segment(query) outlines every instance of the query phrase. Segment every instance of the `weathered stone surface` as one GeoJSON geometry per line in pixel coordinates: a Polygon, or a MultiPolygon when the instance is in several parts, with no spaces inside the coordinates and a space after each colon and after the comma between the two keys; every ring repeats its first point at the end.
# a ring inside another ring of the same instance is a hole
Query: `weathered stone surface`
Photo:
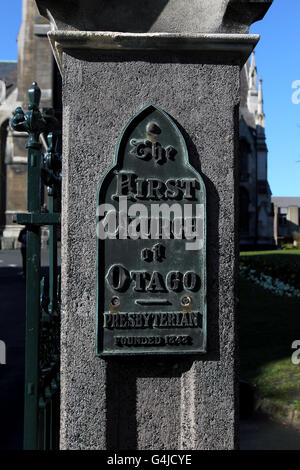
{"type": "Polygon", "coordinates": [[[211,33],[223,32],[228,33],[248,33],[250,25],[254,22],[263,18],[273,0],[141,0],[63,0],[35,0],[41,14],[50,20],[54,29],[65,30],[100,31],[141,32],[202,33],[206,32],[211,33]]]}
{"type": "Polygon", "coordinates": [[[63,50],[79,49],[98,50],[146,51],[158,50],[163,51],[179,51],[179,50],[204,52],[208,51],[216,53],[229,55],[235,59],[239,59],[241,67],[245,63],[259,39],[259,35],[251,34],[211,34],[203,33],[199,34],[159,33],[131,33],[109,32],[74,31],[50,31],[48,35],[59,68],[62,73],[62,54],[63,50]]]}
{"type": "Polygon", "coordinates": [[[237,250],[236,194],[237,186],[236,163],[236,142],[238,129],[239,63],[233,64],[215,56],[213,62],[208,55],[180,53],[176,54],[91,53],[85,51],[64,55],[64,130],[62,266],[63,298],[62,329],[62,414],[61,447],[73,449],[230,449],[236,446],[238,433],[236,383],[237,366],[235,302],[237,250]],[[201,172],[207,186],[208,238],[208,354],[199,358],[126,359],[106,360],[95,357],[96,261],[96,238],[95,227],[96,195],[98,181],[112,163],[118,137],[123,127],[136,112],[150,101],[161,107],[176,120],[186,140],[192,164],[201,172]]]}
{"type": "Polygon", "coordinates": [[[62,58],[64,119],[62,247],[61,430],[61,449],[232,449],[238,447],[238,350],[236,308],[236,290],[238,259],[238,193],[237,157],[240,69],[245,53],[259,38],[239,34],[247,33],[251,23],[262,18],[272,2],[244,0],[144,0],[79,1],[37,0],[40,12],[51,20],[52,28],[60,30],[50,36],[58,61],[62,58]],[[157,105],[174,118],[186,141],[191,163],[201,174],[206,185],[207,197],[207,257],[208,353],[199,357],[124,358],[104,359],[95,356],[96,320],[96,211],[98,182],[112,164],[118,138],[124,126],[139,110],[150,102],[157,105]]]}

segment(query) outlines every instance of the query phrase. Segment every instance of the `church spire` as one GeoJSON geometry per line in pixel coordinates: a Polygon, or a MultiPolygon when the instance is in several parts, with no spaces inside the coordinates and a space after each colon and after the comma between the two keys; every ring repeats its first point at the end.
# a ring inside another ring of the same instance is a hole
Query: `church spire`
{"type": "Polygon", "coordinates": [[[254,114],[257,110],[258,102],[257,78],[257,70],[256,65],[255,54],[253,51],[252,55],[252,59],[249,71],[248,88],[247,104],[248,106],[249,111],[254,114]]]}
{"type": "Polygon", "coordinates": [[[258,108],[257,110],[258,114],[263,114],[263,96],[262,83],[262,79],[260,76],[259,83],[258,100],[258,108]]]}
{"type": "Polygon", "coordinates": [[[249,73],[249,90],[256,91],[257,91],[257,71],[256,62],[255,53],[253,50],[251,57],[252,58],[249,73]]]}
{"type": "Polygon", "coordinates": [[[263,97],[262,78],[260,77],[259,81],[258,100],[257,110],[256,119],[257,125],[260,125],[261,127],[265,127],[265,116],[263,106],[263,97]]]}

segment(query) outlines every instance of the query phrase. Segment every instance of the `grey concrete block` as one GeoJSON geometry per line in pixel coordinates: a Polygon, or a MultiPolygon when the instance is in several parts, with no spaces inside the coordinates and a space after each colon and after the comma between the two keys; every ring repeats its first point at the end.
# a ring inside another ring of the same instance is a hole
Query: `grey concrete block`
{"type": "Polygon", "coordinates": [[[248,33],[251,24],[263,18],[273,0],[150,0],[63,0],[35,0],[41,14],[49,19],[56,30],[108,31],[131,32],[210,33],[222,32],[227,33],[248,33]]]}
{"type": "Polygon", "coordinates": [[[238,62],[222,55],[187,52],[172,53],[93,52],[71,50],[63,55],[64,140],[63,173],[62,255],[62,305],[61,382],[62,389],[61,418],[61,448],[67,449],[233,449],[238,444],[237,390],[237,360],[236,285],[238,250],[237,219],[237,153],[239,86],[240,67],[238,62]],[[149,102],[155,103],[175,119],[186,140],[191,162],[204,178],[207,190],[208,233],[207,237],[208,303],[208,355],[191,358],[182,357],[101,359],[95,356],[96,314],[96,193],[99,180],[112,163],[118,136],[131,117],[149,102]]]}

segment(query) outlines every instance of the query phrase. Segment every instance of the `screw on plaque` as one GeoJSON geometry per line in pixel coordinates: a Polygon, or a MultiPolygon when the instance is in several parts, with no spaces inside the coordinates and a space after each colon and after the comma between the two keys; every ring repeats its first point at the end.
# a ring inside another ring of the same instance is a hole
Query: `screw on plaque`
{"type": "Polygon", "coordinates": [[[159,134],[161,134],[161,130],[159,126],[155,123],[153,122],[149,122],[146,127],[146,130],[147,138],[153,142],[155,142],[157,139],[159,134]]]}
{"type": "Polygon", "coordinates": [[[192,298],[188,296],[183,296],[181,299],[181,305],[185,307],[187,307],[191,305],[192,303],[192,298]]]}
{"type": "Polygon", "coordinates": [[[120,300],[118,296],[113,296],[111,300],[111,306],[115,308],[120,306],[120,300]]]}

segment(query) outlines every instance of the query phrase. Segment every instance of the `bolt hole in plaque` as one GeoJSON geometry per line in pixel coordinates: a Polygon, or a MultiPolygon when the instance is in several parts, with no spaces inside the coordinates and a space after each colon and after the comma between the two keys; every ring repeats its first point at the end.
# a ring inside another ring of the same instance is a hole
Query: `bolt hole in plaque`
{"type": "Polygon", "coordinates": [[[202,354],[206,352],[206,195],[204,182],[199,174],[189,163],[188,152],[182,135],[173,120],[157,106],[150,104],[135,115],[122,132],[117,145],[114,165],[101,180],[98,187],[97,208],[97,323],[96,354],[100,356],[170,354],[202,354]]]}

